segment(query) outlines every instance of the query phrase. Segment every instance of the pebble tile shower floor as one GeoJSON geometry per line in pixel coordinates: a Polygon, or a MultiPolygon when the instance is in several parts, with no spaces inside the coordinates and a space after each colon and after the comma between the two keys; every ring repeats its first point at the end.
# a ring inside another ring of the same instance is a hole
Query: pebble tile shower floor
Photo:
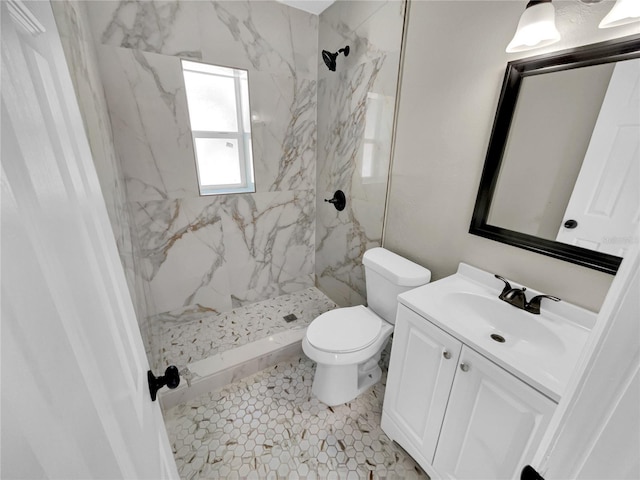
{"type": "Polygon", "coordinates": [[[160,369],[172,364],[183,367],[191,363],[286,330],[305,327],[321,314],[338,306],[316,288],[312,287],[304,290],[245,306],[236,308],[229,312],[204,315],[190,321],[182,322],[167,318],[158,318],[157,322],[160,326],[155,342],[160,348],[157,357],[162,359],[160,369]],[[298,319],[289,323],[284,320],[283,316],[294,313],[298,319]]]}
{"type": "Polygon", "coordinates": [[[222,478],[313,479],[337,478],[354,479],[387,478],[428,479],[415,462],[386,436],[380,427],[380,421],[386,376],[375,386],[350,403],[330,408],[312,396],[311,389],[315,364],[304,357],[280,363],[245,379],[168,410],[165,414],[165,421],[180,475],[184,479],[222,478]]]}

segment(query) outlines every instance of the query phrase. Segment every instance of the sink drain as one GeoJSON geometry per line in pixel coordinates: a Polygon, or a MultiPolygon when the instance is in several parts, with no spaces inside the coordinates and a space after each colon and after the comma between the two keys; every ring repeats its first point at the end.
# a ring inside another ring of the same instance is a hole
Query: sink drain
{"type": "Polygon", "coordinates": [[[490,337],[495,341],[500,343],[504,343],[505,342],[505,338],[503,336],[496,334],[491,334],[490,337]]]}

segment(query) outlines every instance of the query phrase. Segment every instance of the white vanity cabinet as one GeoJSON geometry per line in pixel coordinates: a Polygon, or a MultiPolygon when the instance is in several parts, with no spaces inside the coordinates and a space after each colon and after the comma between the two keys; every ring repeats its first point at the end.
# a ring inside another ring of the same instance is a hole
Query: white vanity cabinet
{"type": "Polygon", "coordinates": [[[556,406],[554,402],[517,378],[405,306],[399,305],[382,416],[382,427],[386,434],[407,450],[432,478],[470,479],[487,478],[519,478],[521,469],[529,462],[556,406]]]}
{"type": "Polygon", "coordinates": [[[521,470],[531,459],[556,406],[554,402],[465,345],[462,350],[453,384],[432,467],[445,478],[460,479],[507,479],[519,478],[521,470]]]}
{"type": "Polygon", "coordinates": [[[395,328],[381,422],[382,428],[390,438],[397,441],[419,464],[432,463],[441,425],[463,344],[406,307],[400,305],[395,328]]]}

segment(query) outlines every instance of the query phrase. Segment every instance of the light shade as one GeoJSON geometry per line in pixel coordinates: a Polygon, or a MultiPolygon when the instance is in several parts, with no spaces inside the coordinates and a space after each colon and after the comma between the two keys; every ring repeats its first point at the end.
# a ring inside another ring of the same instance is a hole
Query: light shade
{"type": "Polygon", "coordinates": [[[599,28],[607,28],[619,26],[638,21],[640,21],[640,0],[617,0],[617,1],[611,10],[603,19],[599,24],[599,28]]]}
{"type": "MultiPolygon", "coordinates": [[[[558,42],[561,38],[555,24],[555,10],[550,1],[530,1],[521,17],[515,34],[512,40],[506,48],[507,53],[519,52],[546,46],[558,42]]],[[[640,0],[631,0],[636,1],[640,2],[640,0]]]]}

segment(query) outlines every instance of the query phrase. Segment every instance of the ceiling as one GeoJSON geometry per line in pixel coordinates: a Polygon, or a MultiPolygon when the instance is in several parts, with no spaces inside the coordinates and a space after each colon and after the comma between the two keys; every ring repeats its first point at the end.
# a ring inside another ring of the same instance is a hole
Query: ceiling
{"type": "Polygon", "coordinates": [[[332,4],[333,4],[335,0],[277,0],[280,2],[289,6],[314,14],[318,15],[321,13],[332,4]]]}

